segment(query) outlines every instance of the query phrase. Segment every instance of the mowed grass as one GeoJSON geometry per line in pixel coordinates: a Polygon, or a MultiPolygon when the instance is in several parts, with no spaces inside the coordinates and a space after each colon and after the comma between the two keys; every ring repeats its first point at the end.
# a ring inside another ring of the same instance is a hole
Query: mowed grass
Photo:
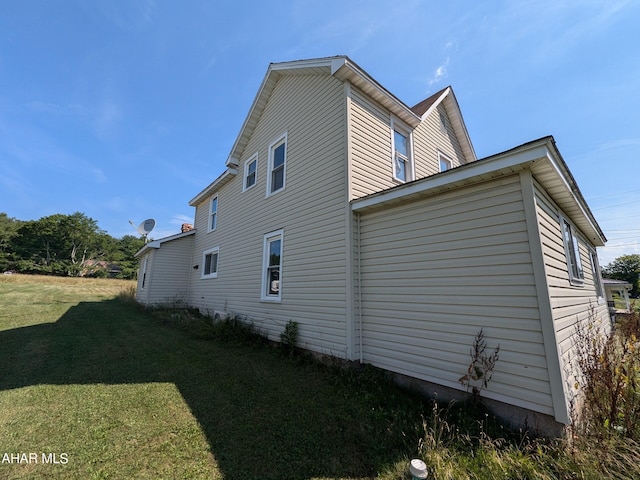
{"type": "Polygon", "coordinates": [[[13,276],[0,277],[0,456],[13,455],[14,461],[0,463],[0,479],[53,478],[87,479],[98,478],[234,479],[261,478],[374,478],[415,452],[417,432],[404,432],[416,419],[393,418],[396,405],[420,405],[420,401],[399,391],[385,397],[387,404],[380,404],[375,379],[365,388],[353,388],[318,364],[287,357],[274,348],[204,337],[162,321],[118,297],[119,291],[130,290],[132,283],[106,280],[13,276]]]}
{"type": "Polygon", "coordinates": [[[462,404],[443,406],[398,389],[372,368],[353,369],[322,364],[261,341],[242,328],[217,329],[191,311],[145,311],[129,300],[134,282],[11,275],[0,277],[0,479],[370,479],[409,479],[408,459],[421,457],[429,468],[429,478],[462,480],[507,479],[573,480],[640,479],[640,445],[616,433],[592,436],[586,433],[567,440],[548,441],[505,430],[493,419],[462,404]]]}

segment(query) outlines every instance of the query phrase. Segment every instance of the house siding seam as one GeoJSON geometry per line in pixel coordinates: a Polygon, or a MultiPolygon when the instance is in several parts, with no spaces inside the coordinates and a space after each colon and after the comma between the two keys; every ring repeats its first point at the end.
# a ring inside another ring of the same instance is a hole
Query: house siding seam
{"type": "MultiPolygon", "coordinates": [[[[279,79],[239,158],[239,165],[258,151],[257,186],[242,192],[243,171],[216,192],[219,199],[219,222],[216,231],[197,236],[193,256],[194,265],[200,263],[203,250],[216,246],[220,247],[218,278],[201,280],[199,272],[192,272],[190,304],[205,312],[223,311],[245,315],[260,332],[277,341],[289,320],[299,322],[299,345],[307,349],[343,358],[347,356],[346,330],[347,290],[347,249],[345,195],[346,187],[344,85],[329,75],[283,75],[279,79]],[[284,233],[282,260],[282,297],[280,303],[260,302],[263,261],[263,234],[281,229],[284,233]],[[265,199],[268,147],[282,132],[287,132],[286,187],[265,199]]],[[[207,198],[196,207],[195,229],[206,225],[207,198]]]]}
{"type": "Polygon", "coordinates": [[[460,390],[459,378],[466,372],[469,360],[469,349],[477,332],[483,328],[490,347],[500,344],[501,352],[495,375],[484,396],[552,416],[553,409],[527,232],[521,189],[518,174],[510,177],[361,215],[360,229],[361,247],[361,282],[363,329],[363,361],[385,369],[460,390]]]}

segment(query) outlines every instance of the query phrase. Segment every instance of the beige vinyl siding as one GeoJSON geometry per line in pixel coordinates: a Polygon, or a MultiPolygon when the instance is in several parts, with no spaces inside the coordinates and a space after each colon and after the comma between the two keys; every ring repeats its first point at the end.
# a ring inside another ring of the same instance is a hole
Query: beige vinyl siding
{"type": "Polygon", "coordinates": [[[452,162],[452,167],[454,168],[464,163],[464,156],[462,149],[453,129],[447,112],[445,107],[442,103],[418,126],[413,130],[414,157],[416,174],[416,179],[422,178],[439,172],[439,166],[438,151],[444,153],[452,162]],[[441,115],[446,119],[445,132],[441,126],[441,115]]]}
{"type": "Polygon", "coordinates": [[[193,243],[193,236],[185,237],[161,243],[160,248],[151,250],[147,256],[148,260],[146,282],[143,303],[150,305],[183,305],[188,301],[189,280],[193,243]]]}
{"type": "Polygon", "coordinates": [[[546,195],[541,187],[536,184],[536,206],[542,240],[543,253],[555,330],[563,363],[566,367],[564,371],[568,370],[568,364],[572,349],[576,322],[585,322],[589,315],[590,306],[593,306],[596,317],[602,321],[602,325],[608,330],[609,326],[609,318],[606,302],[602,299],[597,298],[593,269],[591,263],[589,248],[584,236],[573,226],[579,239],[580,254],[585,276],[583,285],[572,285],[570,281],[566,255],[561,228],[561,217],[562,213],[557,205],[546,195]]]}
{"type": "Polygon", "coordinates": [[[360,215],[360,254],[363,358],[365,362],[393,371],[461,390],[458,379],[465,374],[469,361],[469,351],[476,333],[483,328],[490,349],[500,344],[500,357],[493,379],[485,396],[547,414],[553,414],[552,402],[522,195],[519,176],[510,177],[360,215]]]}
{"type": "Polygon", "coordinates": [[[350,104],[351,152],[352,171],[350,200],[398,185],[398,181],[393,181],[391,142],[391,118],[389,113],[381,108],[356,89],[352,87],[350,104]]]}
{"type": "Polygon", "coordinates": [[[342,357],[346,355],[346,243],[345,219],[346,183],[344,89],[340,82],[327,75],[284,75],[279,80],[240,159],[240,170],[237,176],[218,191],[218,223],[216,231],[202,234],[208,212],[208,198],[197,206],[195,223],[198,229],[194,257],[195,264],[201,263],[202,252],[208,248],[220,247],[217,279],[200,279],[199,271],[192,274],[191,304],[207,312],[224,311],[247,317],[258,330],[277,341],[289,320],[299,322],[299,344],[305,348],[342,357]],[[282,275],[281,280],[282,302],[278,303],[261,302],[264,234],[283,229],[282,275]],[[268,145],[287,132],[286,185],[283,190],[267,197],[268,145]],[[242,191],[244,161],[258,152],[257,185],[247,191],[242,191]]]}
{"type": "MultiPolygon", "coordinates": [[[[350,196],[351,200],[398,185],[400,182],[393,180],[391,133],[392,118],[390,113],[378,106],[370,99],[356,89],[351,88],[350,117],[351,150],[350,154],[352,174],[350,196]]],[[[453,130],[446,108],[441,104],[419,125],[412,131],[412,161],[416,180],[439,172],[438,151],[444,153],[452,162],[453,168],[463,164],[464,158],[461,146],[453,130]],[[441,114],[446,120],[445,131],[441,127],[441,114]]]]}

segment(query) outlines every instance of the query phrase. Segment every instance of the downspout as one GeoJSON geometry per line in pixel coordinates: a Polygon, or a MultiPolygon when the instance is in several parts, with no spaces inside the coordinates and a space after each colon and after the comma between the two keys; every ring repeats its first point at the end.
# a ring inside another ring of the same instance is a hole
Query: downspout
{"type": "Polygon", "coordinates": [[[356,273],[355,271],[357,286],[357,320],[359,331],[359,360],[362,365],[363,362],[363,335],[362,312],[362,293],[361,270],[361,252],[360,221],[360,214],[356,212],[355,214],[356,234],[356,273]]]}

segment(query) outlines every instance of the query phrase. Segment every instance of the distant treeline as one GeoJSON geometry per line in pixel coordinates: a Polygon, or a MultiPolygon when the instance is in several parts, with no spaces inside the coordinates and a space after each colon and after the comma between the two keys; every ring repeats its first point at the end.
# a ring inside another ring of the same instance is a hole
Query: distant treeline
{"type": "Polygon", "coordinates": [[[42,274],[68,276],[116,277],[126,279],[136,279],[138,263],[134,255],[144,244],[144,239],[131,235],[126,235],[118,240],[99,228],[95,220],[78,211],[70,215],[56,214],[33,220],[24,221],[9,217],[3,211],[0,215],[0,272],[13,271],[19,273],[42,274]]]}

